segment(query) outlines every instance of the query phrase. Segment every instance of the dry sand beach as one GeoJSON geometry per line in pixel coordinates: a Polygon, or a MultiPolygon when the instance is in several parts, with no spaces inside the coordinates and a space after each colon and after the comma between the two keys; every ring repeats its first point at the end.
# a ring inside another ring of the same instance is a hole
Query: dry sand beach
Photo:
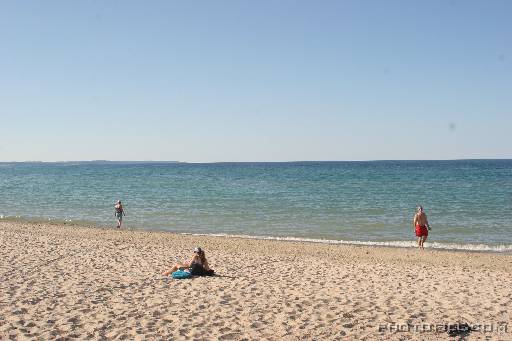
{"type": "Polygon", "coordinates": [[[512,340],[512,256],[493,254],[406,249],[379,248],[182,235],[160,232],[109,229],[2,221],[0,225],[0,339],[76,339],[80,340],[121,339],[149,340],[160,339],[214,339],[229,340],[252,339],[285,340],[305,339],[430,340],[449,339],[448,334],[435,326],[460,322],[472,324],[486,324],[486,332],[475,330],[468,335],[468,339],[512,340]],[[159,273],[176,260],[190,257],[192,248],[197,245],[203,247],[211,265],[219,276],[180,280],[164,279],[159,273]],[[422,327],[425,331],[413,330],[422,327]]]}

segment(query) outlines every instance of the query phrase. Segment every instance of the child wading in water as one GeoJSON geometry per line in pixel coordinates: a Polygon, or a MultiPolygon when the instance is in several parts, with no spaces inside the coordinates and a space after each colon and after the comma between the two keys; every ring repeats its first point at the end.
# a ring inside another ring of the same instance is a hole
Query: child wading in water
{"type": "Polygon", "coordinates": [[[125,215],[122,204],[120,200],[118,200],[115,205],[115,215],[117,219],[117,228],[120,228],[122,224],[122,219],[124,214],[125,215]]]}

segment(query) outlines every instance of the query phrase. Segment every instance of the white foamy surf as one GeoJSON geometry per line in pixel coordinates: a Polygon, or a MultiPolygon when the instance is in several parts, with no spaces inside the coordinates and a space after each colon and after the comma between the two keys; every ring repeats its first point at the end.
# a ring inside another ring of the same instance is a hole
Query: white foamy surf
{"type": "MultiPolygon", "coordinates": [[[[201,236],[208,236],[228,238],[257,239],[255,240],[271,240],[295,242],[300,242],[328,244],[370,246],[385,247],[410,248],[416,248],[417,244],[414,240],[374,241],[342,240],[320,239],[310,238],[275,236],[252,235],[217,233],[195,233],[175,232],[170,229],[162,229],[161,231],[172,232],[184,235],[201,236]]],[[[455,243],[437,242],[433,242],[427,241],[425,248],[430,249],[479,252],[506,253],[512,254],[512,244],[455,243]]],[[[0,213],[0,220],[9,220],[35,222],[44,222],[81,223],[85,226],[100,226],[91,222],[68,219],[41,218],[37,219],[25,219],[20,216],[7,216],[0,213]]],[[[146,227],[141,230],[148,230],[146,227]]]]}
{"type": "MultiPolygon", "coordinates": [[[[352,245],[367,246],[389,247],[408,248],[416,248],[417,246],[416,241],[363,241],[341,240],[316,239],[312,238],[285,237],[273,236],[258,236],[235,234],[225,234],[219,233],[215,234],[199,233],[179,233],[184,235],[203,236],[210,236],[228,238],[257,239],[255,240],[271,240],[297,242],[302,242],[326,244],[352,245]]],[[[506,244],[493,245],[483,244],[463,244],[453,243],[429,242],[425,247],[427,248],[444,250],[465,251],[485,252],[508,253],[512,253],[512,244],[506,244]]]]}

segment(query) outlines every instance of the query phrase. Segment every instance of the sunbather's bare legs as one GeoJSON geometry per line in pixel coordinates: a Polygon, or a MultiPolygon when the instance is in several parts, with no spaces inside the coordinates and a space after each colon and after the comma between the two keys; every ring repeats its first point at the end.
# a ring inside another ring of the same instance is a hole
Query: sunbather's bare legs
{"type": "Polygon", "coordinates": [[[174,265],[174,266],[167,270],[161,273],[163,274],[161,275],[168,276],[172,273],[176,271],[180,268],[188,268],[189,266],[189,264],[185,263],[179,263],[179,262],[174,265]]]}

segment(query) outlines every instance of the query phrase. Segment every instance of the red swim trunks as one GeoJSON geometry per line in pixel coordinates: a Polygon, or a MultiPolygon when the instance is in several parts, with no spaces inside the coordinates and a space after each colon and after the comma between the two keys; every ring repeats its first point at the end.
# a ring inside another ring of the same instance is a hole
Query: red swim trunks
{"type": "Polygon", "coordinates": [[[428,230],[426,226],[416,225],[415,233],[417,237],[427,237],[428,235],[428,230]]]}

